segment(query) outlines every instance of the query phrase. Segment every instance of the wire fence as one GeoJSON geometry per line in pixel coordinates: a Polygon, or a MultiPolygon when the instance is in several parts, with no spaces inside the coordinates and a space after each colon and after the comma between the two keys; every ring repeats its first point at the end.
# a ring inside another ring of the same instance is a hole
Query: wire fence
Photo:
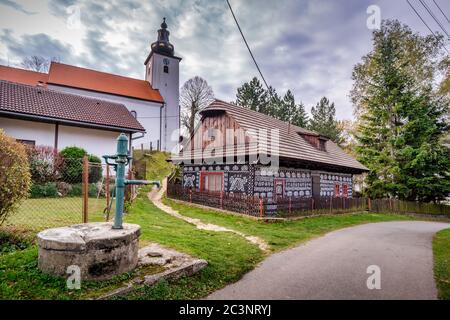
{"type": "Polygon", "coordinates": [[[97,162],[90,162],[87,156],[82,159],[78,158],[61,158],[44,161],[39,160],[39,164],[30,164],[32,179],[32,185],[27,199],[20,203],[19,208],[7,218],[3,225],[33,231],[38,231],[48,228],[88,222],[106,221],[112,218],[115,207],[115,172],[111,166],[97,162]]]}

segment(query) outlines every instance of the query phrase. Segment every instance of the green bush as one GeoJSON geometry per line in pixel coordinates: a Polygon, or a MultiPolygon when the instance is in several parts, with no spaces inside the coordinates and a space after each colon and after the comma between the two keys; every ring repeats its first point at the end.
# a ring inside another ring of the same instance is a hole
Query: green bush
{"type": "Polygon", "coordinates": [[[67,195],[71,197],[78,197],[82,196],[82,184],[80,183],[76,184],[71,185],[71,189],[68,191],[67,195]]]}
{"type": "Polygon", "coordinates": [[[101,180],[103,171],[102,168],[101,164],[101,160],[100,158],[92,154],[88,156],[88,160],[90,164],[89,167],[89,178],[88,176],[89,183],[93,183],[97,182],[101,180]]]}
{"type": "MultiPolygon", "coordinates": [[[[81,197],[83,193],[82,183],[77,183],[79,184],[73,184],[67,194],[67,196],[74,197],[81,197]]],[[[97,197],[98,193],[98,189],[99,190],[96,183],[93,183],[88,185],[88,193],[89,197],[97,197]]]]}
{"type": "Polygon", "coordinates": [[[40,184],[33,184],[30,189],[30,197],[33,198],[41,198],[58,197],[58,191],[56,183],[52,182],[48,182],[50,183],[40,184]]]}
{"type": "Polygon", "coordinates": [[[98,189],[97,184],[93,183],[94,184],[89,184],[88,189],[88,193],[89,197],[97,197],[98,193],[98,189]]]}
{"type": "Polygon", "coordinates": [[[73,183],[82,183],[83,162],[82,164],[83,157],[88,153],[83,149],[78,147],[72,146],[74,147],[67,147],[63,149],[60,153],[64,160],[64,164],[62,165],[61,172],[61,177],[64,182],[73,183]]]}
{"type": "Polygon", "coordinates": [[[21,200],[25,199],[27,197],[31,182],[31,177],[27,155],[24,145],[16,141],[12,138],[4,134],[3,130],[0,129],[0,212],[0,224],[16,209],[21,200]]]}

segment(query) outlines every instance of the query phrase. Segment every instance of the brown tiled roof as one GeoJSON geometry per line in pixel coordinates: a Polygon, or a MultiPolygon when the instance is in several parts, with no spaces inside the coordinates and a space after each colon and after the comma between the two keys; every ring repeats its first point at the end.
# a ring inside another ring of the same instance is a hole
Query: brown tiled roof
{"type": "MultiPolygon", "coordinates": [[[[248,135],[252,136],[251,130],[267,129],[270,136],[270,129],[278,129],[279,135],[279,156],[281,157],[317,163],[326,164],[330,166],[346,167],[358,171],[366,171],[368,169],[351,156],[344,152],[338,145],[327,139],[324,152],[313,146],[302,137],[301,134],[310,135],[320,137],[318,133],[285,122],[255,111],[218,100],[216,100],[200,113],[206,117],[209,111],[219,111],[224,112],[238,123],[241,128],[246,131],[248,135]]],[[[235,149],[237,154],[243,154],[256,153],[258,149],[258,143],[250,143],[248,147],[239,146],[235,149]]],[[[253,136],[253,141],[257,141],[256,136],[253,136]]],[[[193,156],[194,155],[199,151],[194,151],[193,156]]],[[[182,154],[179,159],[183,159],[182,154]]]]}
{"type": "Polygon", "coordinates": [[[61,92],[39,87],[20,84],[0,80],[0,114],[9,114],[15,116],[38,118],[64,123],[73,123],[90,127],[106,127],[113,130],[139,131],[141,132],[145,131],[141,124],[134,118],[124,105],[110,102],[61,92]]]}
{"type": "Polygon", "coordinates": [[[125,77],[108,73],[98,71],[55,62],[52,62],[50,67],[48,81],[49,84],[54,84],[112,94],[145,100],[163,103],[164,101],[158,90],[153,89],[148,81],[125,77]]]}
{"type": "Polygon", "coordinates": [[[158,90],[152,88],[148,81],[126,77],[98,71],[55,62],[52,62],[48,74],[10,67],[0,65],[0,80],[4,80],[29,85],[36,85],[41,81],[44,85],[49,84],[58,85],[87,90],[111,94],[160,103],[165,101],[158,90]]]}
{"type": "Polygon", "coordinates": [[[46,83],[48,79],[48,74],[27,70],[21,69],[5,66],[0,65],[0,80],[4,80],[23,84],[32,85],[38,85],[39,82],[46,83]]]}

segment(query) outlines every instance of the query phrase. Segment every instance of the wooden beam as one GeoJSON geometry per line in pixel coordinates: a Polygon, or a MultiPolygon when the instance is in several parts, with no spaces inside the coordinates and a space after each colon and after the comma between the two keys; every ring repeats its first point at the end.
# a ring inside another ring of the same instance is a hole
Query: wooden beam
{"type": "Polygon", "coordinates": [[[55,125],[54,142],[54,149],[57,150],[58,150],[58,146],[59,134],[59,125],[57,122],[55,125]]]}
{"type": "Polygon", "coordinates": [[[83,171],[82,175],[83,185],[82,183],[83,197],[83,223],[87,223],[88,221],[88,170],[89,170],[88,157],[84,155],[83,160],[83,171]]]}

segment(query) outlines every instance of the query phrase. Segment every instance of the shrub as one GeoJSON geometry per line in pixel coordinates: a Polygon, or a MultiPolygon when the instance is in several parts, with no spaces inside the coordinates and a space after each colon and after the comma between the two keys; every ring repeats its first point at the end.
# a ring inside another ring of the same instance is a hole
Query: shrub
{"type": "Polygon", "coordinates": [[[33,198],[41,198],[58,197],[58,190],[56,184],[57,183],[51,182],[43,184],[33,184],[30,189],[30,197],[33,198]]]}
{"type": "Polygon", "coordinates": [[[82,184],[80,183],[76,184],[71,185],[71,188],[67,194],[69,196],[73,197],[77,197],[82,196],[82,184]]]}
{"type": "Polygon", "coordinates": [[[64,163],[61,169],[61,177],[64,182],[73,183],[78,183],[82,182],[82,176],[83,168],[82,159],[88,153],[84,149],[77,147],[65,147],[60,153],[64,160],[64,163]]]}
{"type": "Polygon", "coordinates": [[[29,162],[32,181],[35,183],[41,184],[55,181],[60,169],[62,164],[62,160],[60,155],[54,148],[47,146],[35,146],[27,147],[28,157],[29,162]]]}
{"type": "MultiPolygon", "coordinates": [[[[83,192],[83,187],[82,183],[77,183],[79,184],[75,184],[71,185],[71,188],[69,192],[68,190],[67,196],[74,197],[78,197],[82,196],[83,192]]],[[[93,183],[88,185],[88,196],[91,197],[97,197],[99,189],[96,183],[93,183]]]]}
{"type": "Polygon", "coordinates": [[[20,202],[23,199],[27,197],[31,182],[31,178],[26,150],[23,144],[17,142],[12,138],[5,135],[3,131],[0,128],[0,212],[0,224],[11,214],[20,202]]]}
{"type": "Polygon", "coordinates": [[[98,184],[92,183],[94,184],[89,184],[88,189],[88,193],[89,197],[97,197],[99,189],[97,185],[98,184]]]}
{"type": "Polygon", "coordinates": [[[89,183],[93,183],[97,182],[101,180],[103,171],[102,168],[101,164],[101,160],[100,158],[96,156],[91,154],[90,156],[89,154],[88,160],[90,164],[89,169],[89,175],[88,179],[89,183]]]}

